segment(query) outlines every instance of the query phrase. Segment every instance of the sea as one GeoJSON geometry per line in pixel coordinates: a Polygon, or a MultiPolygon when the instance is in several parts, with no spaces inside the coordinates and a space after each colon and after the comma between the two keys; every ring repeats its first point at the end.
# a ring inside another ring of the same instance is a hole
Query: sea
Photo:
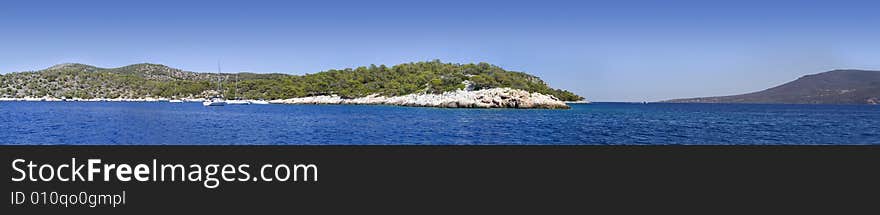
{"type": "Polygon", "coordinates": [[[364,105],[233,105],[218,107],[206,107],[199,103],[139,102],[0,102],[0,144],[107,145],[150,145],[157,144],[180,145],[228,145],[247,144],[270,145],[415,145],[478,144],[528,145],[545,144],[558,145],[581,144],[645,145],[698,144],[721,145],[834,144],[845,145],[880,144],[880,105],[818,105],[619,103],[572,104],[569,110],[505,109],[460,109],[364,105]]]}

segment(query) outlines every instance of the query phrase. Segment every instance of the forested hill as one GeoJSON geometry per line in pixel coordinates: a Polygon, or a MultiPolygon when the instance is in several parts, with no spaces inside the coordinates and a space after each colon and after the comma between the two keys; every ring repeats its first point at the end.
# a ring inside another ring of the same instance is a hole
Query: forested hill
{"type": "Polygon", "coordinates": [[[390,67],[383,65],[374,65],[327,71],[303,75],[240,73],[200,73],[185,71],[158,64],[138,64],[115,68],[102,68],[81,64],[61,64],[39,71],[11,73],[0,76],[0,97],[42,97],[46,96],[58,98],[131,98],[161,97],[166,98],[198,98],[220,93],[229,98],[254,99],[280,99],[333,94],[348,98],[362,97],[373,94],[392,96],[416,93],[440,93],[465,88],[467,82],[474,90],[501,87],[507,87],[551,95],[565,101],[576,101],[584,98],[567,91],[551,88],[539,78],[522,72],[508,71],[489,63],[469,64],[445,63],[436,60],[427,62],[418,62],[401,64],[390,67]],[[222,89],[217,93],[217,80],[222,80],[222,89]]]}

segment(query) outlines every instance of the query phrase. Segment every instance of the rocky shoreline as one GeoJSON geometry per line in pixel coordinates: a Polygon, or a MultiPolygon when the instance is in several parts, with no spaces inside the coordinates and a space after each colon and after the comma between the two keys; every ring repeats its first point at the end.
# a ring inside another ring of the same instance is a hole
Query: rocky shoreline
{"type": "MultiPolygon", "coordinates": [[[[374,95],[358,98],[344,98],[335,95],[306,97],[274,100],[269,101],[270,104],[335,104],[358,105],[390,105],[420,107],[463,108],[511,108],[534,109],[570,109],[567,104],[553,96],[536,93],[532,93],[522,90],[507,88],[494,88],[472,91],[460,90],[438,94],[431,94],[423,93],[389,97],[374,95]]],[[[5,101],[44,101],[53,102],[57,101],[80,102],[167,102],[174,99],[166,98],[117,98],[111,99],[103,98],[83,99],[79,98],[63,99],[48,97],[35,98],[27,97],[25,98],[0,98],[0,102],[5,101]]],[[[182,98],[182,102],[200,102],[205,100],[198,98],[182,98]]]]}
{"type": "Polygon", "coordinates": [[[552,96],[546,95],[539,93],[532,93],[522,90],[507,88],[494,88],[472,91],[460,90],[438,94],[428,94],[424,93],[399,96],[388,97],[376,95],[372,95],[365,97],[348,99],[337,96],[317,96],[268,101],[269,103],[276,104],[342,104],[365,105],[391,105],[421,107],[462,108],[512,108],[535,109],[569,109],[570,107],[564,102],[552,96]]]}

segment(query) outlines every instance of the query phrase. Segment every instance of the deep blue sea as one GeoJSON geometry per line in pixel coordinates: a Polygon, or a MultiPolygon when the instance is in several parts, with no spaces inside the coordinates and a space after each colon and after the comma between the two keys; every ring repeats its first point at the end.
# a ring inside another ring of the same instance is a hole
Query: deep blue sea
{"type": "Polygon", "coordinates": [[[323,105],[256,105],[205,107],[198,103],[121,102],[0,102],[0,143],[9,144],[880,144],[880,106],[856,105],[771,105],[749,104],[649,104],[611,103],[574,104],[570,110],[474,109],[452,109],[385,106],[323,105]]]}

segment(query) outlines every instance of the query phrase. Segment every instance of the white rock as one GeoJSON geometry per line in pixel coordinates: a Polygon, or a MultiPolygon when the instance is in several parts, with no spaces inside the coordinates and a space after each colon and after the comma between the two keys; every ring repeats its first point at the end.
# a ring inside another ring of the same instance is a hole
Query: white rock
{"type": "Polygon", "coordinates": [[[389,105],[431,107],[466,108],[532,108],[565,109],[570,108],[566,104],[553,96],[536,93],[530,93],[526,91],[508,88],[494,88],[472,91],[460,90],[438,94],[412,94],[400,96],[388,97],[380,96],[375,94],[364,97],[351,99],[345,99],[336,95],[324,96],[316,96],[286,99],[282,100],[272,100],[268,103],[277,104],[346,104],[369,105],[389,105]]]}

